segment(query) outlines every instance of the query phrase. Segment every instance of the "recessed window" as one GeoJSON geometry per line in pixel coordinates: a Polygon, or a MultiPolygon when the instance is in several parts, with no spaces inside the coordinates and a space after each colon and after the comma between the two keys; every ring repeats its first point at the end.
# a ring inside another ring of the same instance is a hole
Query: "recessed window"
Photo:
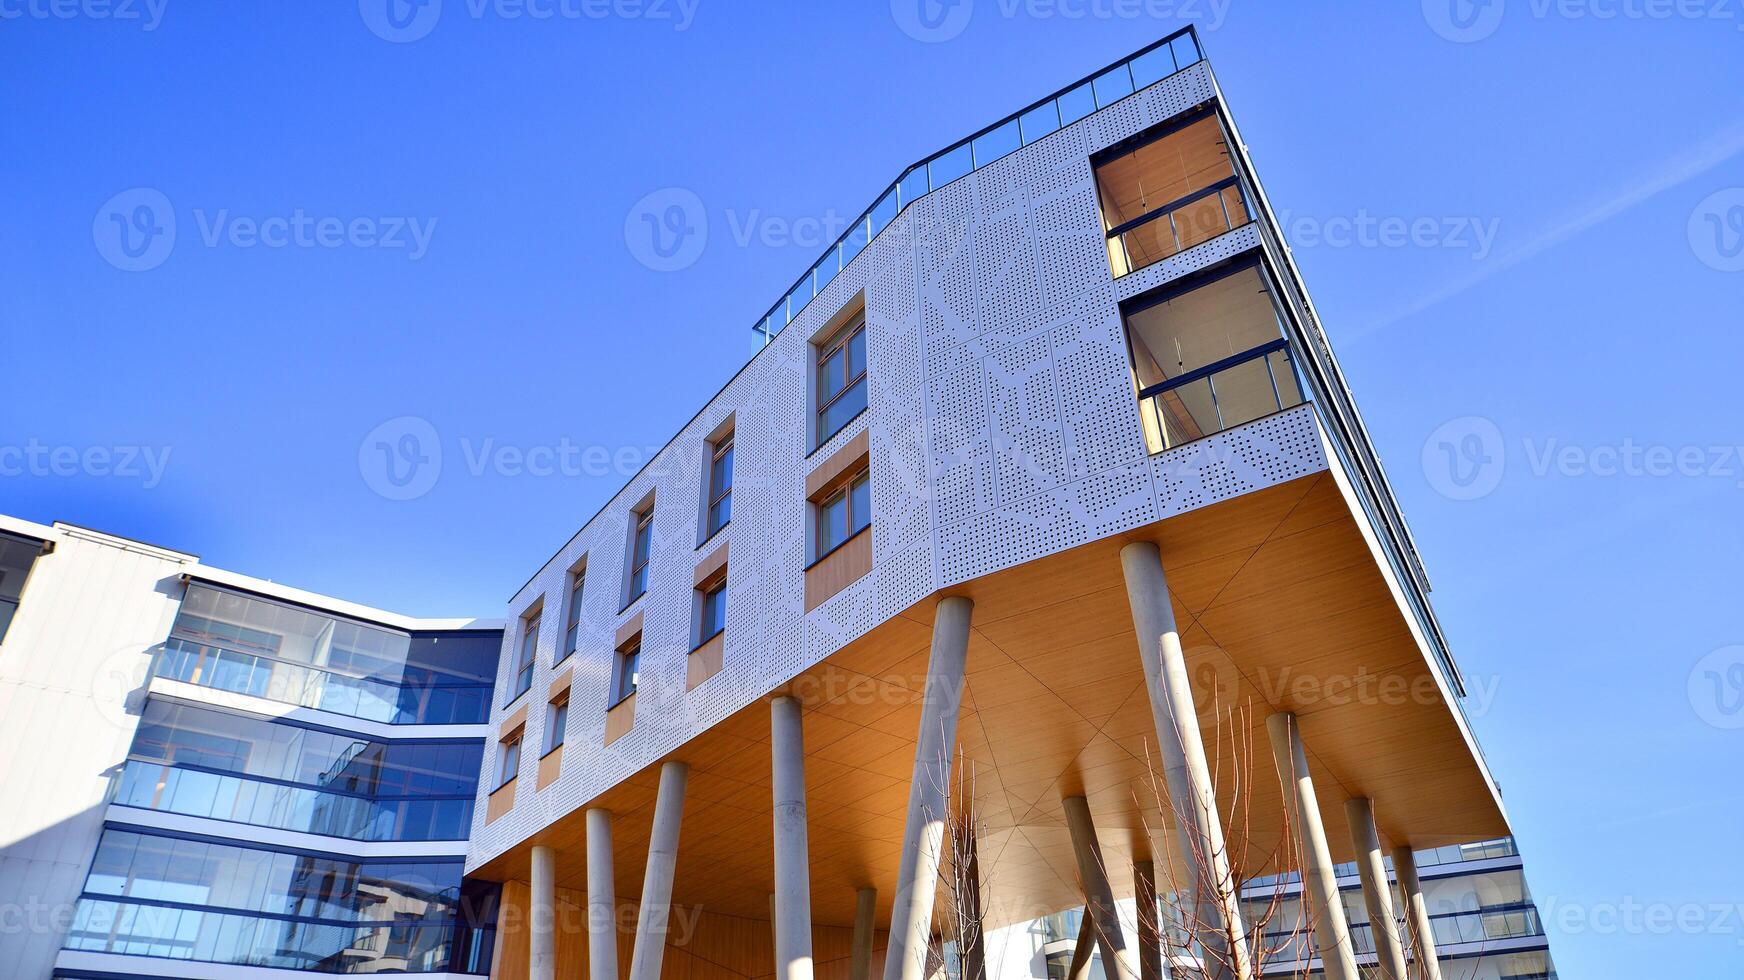
{"type": "Polygon", "coordinates": [[[25,582],[36,558],[42,551],[42,543],[0,535],[0,642],[4,641],[8,629],[18,608],[25,582]]]}
{"type": "Polygon", "coordinates": [[[641,649],[641,637],[638,633],[616,651],[611,702],[614,706],[636,692],[639,679],[639,661],[641,649]]]}
{"type": "Polygon", "coordinates": [[[546,730],[544,746],[544,752],[548,753],[563,745],[565,740],[569,706],[569,697],[567,692],[551,702],[546,717],[546,730]]]}
{"type": "Polygon", "coordinates": [[[723,573],[718,580],[707,584],[700,591],[700,619],[698,645],[708,641],[723,631],[726,624],[726,604],[727,594],[725,577],[723,573]]]}
{"type": "Polygon", "coordinates": [[[535,654],[540,624],[540,615],[537,611],[522,619],[520,640],[518,650],[514,683],[509,700],[511,702],[529,689],[532,682],[535,660],[535,654]]]}
{"type": "Polygon", "coordinates": [[[734,443],[733,433],[729,432],[714,443],[709,473],[706,524],[706,537],[711,537],[720,530],[730,521],[733,483],[734,443]]]}
{"type": "Polygon", "coordinates": [[[821,445],[867,407],[866,383],[865,321],[863,313],[818,347],[816,388],[817,412],[817,443],[821,445]]]}
{"type": "Polygon", "coordinates": [[[557,659],[559,663],[577,650],[580,634],[582,600],[584,595],[585,575],[585,566],[580,566],[569,574],[569,590],[566,605],[566,624],[564,642],[557,659]]]}
{"type": "Polygon", "coordinates": [[[520,727],[500,742],[498,761],[498,776],[495,788],[499,789],[515,779],[519,768],[523,731],[520,727]]]}
{"type": "Polygon", "coordinates": [[[1112,271],[1116,277],[1146,266],[1248,223],[1252,217],[1229,147],[1229,142],[1215,113],[1209,110],[1186,123],[1169,123],[1131,148],[1116,151],[1094,162],[1112,271]]]}
{"type": "Polygon", "coordinates": [[[651,499],[645,507],[633,514],[635,523],[632,535],[628,587],[626,604],[638,598],[646,592],[648,567],[650,559],[654,505],[651,499]]]}
{"type": "Polygon", "coordinates": [[[817,554],[821,557],[836,549],[869,525],[871,513],[869,489],[869,472],[864,470],[850,479],[841,487],[820,501],[817,507],[817,554]]]}

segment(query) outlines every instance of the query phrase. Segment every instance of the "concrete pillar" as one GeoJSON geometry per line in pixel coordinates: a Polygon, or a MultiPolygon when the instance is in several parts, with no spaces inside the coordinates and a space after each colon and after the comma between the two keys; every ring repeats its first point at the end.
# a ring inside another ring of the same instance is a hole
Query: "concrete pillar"
{"type": "Polygon", "coordinates": [[[1233,877],[1178,634],[1159,551],[1153,542],[1135,542],[1124,547],[1120,554],[1141,660],[1144,668],[1171,812],[1166,815],[1177,827],[1185,864],[1194,881],[1174,883],[1176,893],[1193,896],[1193,939],[1204,949],[1205,980],[1253,980],[1253,967],[1237,897],[1238,883],[1233,877]]]}
{"type": "Polygon", "coordinates": [[[628,980],[659,980],[670,913],[670,903],[683,806],[688,776],[688,764],[670,760],[663,765],[655,806],[640,907],[628,980]]]}
{"type": "Polygon", "coordinates": [[[618,960],[611,814],[609,810],[594,808],[586,811],[587,888],[590,980],[618,980],[618,960]]]}
{"type": "Polygon", "coordinates": [[[946,597],[937,605],[918,742],[883,974],[884,980],[924,980],[942,846],[945,834],[952,753],[960,707],[973,602],[964,597],[946,597]]]}
{"type": "Polygon", "coordinates": [[[1420,980],[1441,980],[1436,946],[1427,904],[1420,883],[1412,849],[1406,844],[1392,850],[1394,872],[1397,879],[1416,967],[1415,975],[1420,980]]]}
{"type": "Polygon", "coordinates": [[[1135,901],[1137,909],[1138,960],[1140,980],[1163,980],[1163,963],[1160,916],[1155,885],[1154,861],[1135,861],[1135,901]]]}
{"type": "Polygon", "coordinates": [[[1285,805],[1295,822],[1302,867],[1303,897],[1326,980],[1360,980],[1322,821],[1295,715],[1289,712],[1277,712],[1266,719],[1276,766],[1283,784],[1285,805]]]}
{"type": "Polygon", "coordinates": [[[876,889],[868,887],[856,890],[856,909],[851,942],[849,980],[870,980],[870,968],[874,942],[876,898],[876,889]]]}
{"type": "Polygon", "coordinates": [[[772,767],[775,883],[774,908],[776,969],[775,980],[811,980],[813,973],[811,913],[810,904],[807,813],[805,793],[802,709],[799,701],[783,695],[772,700],[772,767]]]}
{"type": "Polygon", "coordinates": [[[1089,809],[1085,797],[1067,797],[1063,802],[1066,818],[1086,902],[1086,916],[1092,923],[1098,948],[1101,953],[1106,980],[1130,980],[1135,971],[1130,961],[1113,896],[1089,809]]]}
{"type": "Polygon", "coordinates": [[[1066,980],[1089,980],[1089,970],[1095,947],[1095,929],[1087,907],[1085,913],[1081,918],[1080,928],[1077,936],[1068,968],[1066,980]]]}
{"type": "Polygon", "coordinates": [[[1406,980],[1406,962],[1398,931],[1388,880],[1371,801],[1366,798],[1358,797],[1347,800],[1346,812],[1361,878],[1362,890],[1370,922],[1381,980],[1406,980]]]}
{"type": "Polygon", "coordinates": [[[556,912],[555,879],[555,853],[549,846],[534,846],[531,851],[531,890],[529,914],[529,980],[555,980],[556,954],[555,926],[556,912]]]}

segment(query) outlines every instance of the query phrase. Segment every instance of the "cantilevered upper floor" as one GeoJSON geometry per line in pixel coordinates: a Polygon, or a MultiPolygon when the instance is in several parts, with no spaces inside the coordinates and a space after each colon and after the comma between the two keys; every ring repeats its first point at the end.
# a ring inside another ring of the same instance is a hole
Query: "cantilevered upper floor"
{"type": "MultiPolygon", "coordinates": [[[[1116,552],[1135,539],[1158,542],[1205,710],[1245,703],[1297,710],[1339,797],[1363,792],[1392,799],[1382,830],[1423,847],[1506,835],[1498,798],[1458,706],[1461,682],[1427,601],[1428,586],[1409,535],[1208,63],[1188,29],[1034,104],[907,170],[757,326],[766,343],[724,389],[512,598],[468,867],[494,878],[526,877],[525,842],[575,843],[581,807],[600,802],[628,815],[651,800],[650,766],[675,756],[692,763],[692,805],[676,893],[757,915],[768,856],[740,826],[758,820],[767,840],[769,718],[755,706],[773,691],[794,692],[807,706],[814,821],[831,828],[832,854],[812,870],[819,921],[850,919],[854,881],[888,879],[901,826],[902,783],[912,766],[932,597],[964,594],[975,601],[962,748],[978,761],[986,827],[1033,869],[1042,892],[1074,879],[1058,805],[1061,792],[1084,794],[1142,850],[1126,783],[1143,772],[1149,718],[1116,552]],[[1416,692],[1397,703],[1301,698],[1288,679],[1305,664],[1320,678],[1395,675],[1416,692]]],[[[635,894],[640,861],[631,834],[620,836],[619,895],[635,894]]],[[[579,882],[578,861],[559,880],[579,882]]]]}

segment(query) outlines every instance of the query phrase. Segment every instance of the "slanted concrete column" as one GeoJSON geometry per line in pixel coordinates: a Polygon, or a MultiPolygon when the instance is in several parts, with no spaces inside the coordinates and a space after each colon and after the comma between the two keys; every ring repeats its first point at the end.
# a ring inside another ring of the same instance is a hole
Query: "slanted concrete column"
{"type": "Polygon", "coordinates": [[[1285,803],[1295,822],[1302,865],[1303,894],[1326,980],[1360,980],[1341,899],[1296,717],[1290,712],[1277,712],[1268,717],[1268,728],[1276,766],[1283,784],[1285,803]]]}
{"type": "Polygon", "coordinates": [[[590,980],[618,980],[615,885],[612,837],[612,813],[608,810],[592,807],[585,814],[587,865],[588,937],[590,980]]]}
{"type": "Polygon", "coordinates": [[[960,706],[973,602],[964,597],[947,597],[939,602],[936,612],[918,741],[883,974],[884,980],[923,980],[946,820],[952,754],[960,706]]]}
{"type": "Polygon", "coordinates": [[[1154,542],[1134,542],[1120,552],[1127,591],[1150,700],[1171,812],[1165,816],[1177,825],[1186,871],[1194,880],[1173,883],[1175,892],[1192,895],[1193,937],[1203,949],[1206,980],[1252,980],[1254,974],[1229,859],[1160,554],[1154,542]]]}
{"type": "Polygon", "coordinates": [[[688,776],[688,764],[669,760],[663,765],[655,806],[642,894],[629,976],[629,980],[659,980],[670,914],[670,903],[683,806],[688,776]]]}
{"type": "Polygon", "coordinates": [[[1401,845],[1392,851],[1393,866],[1404,909],[1408,933],[1411,938],[1412,954],[1416,965],[1415,976],[1420,980],[1441,980],[1436,946],[1428,909],[1419,878],[1412,849],[1407,845],[1401,845]]]}
{"type": "Polygon", "coordinates": [[[849,980],[870,980],[870,970],[874,941],[876,898],[876,889],[868,887],[856,890],[856,910],[851,941],[849,980]]]}
{"type": "Polygon", "coordinates": [[[556,953],[555,948],[556,899],[555,892],[555,853],[549,846],[534,846],[531,851],[531,890],[529,914],[529,980],[555,980],[556,953]]]}
{"type": "Polygon", "coordinates": [[[1381,980],[1406,980],[1406,962],[1398,931],[1388,880],[1371,801],[1366,798],[1358,797],[1347,800],[1346,812],[1361,878],[1361,885],[1373,937],[1381,980]]]}
{"type": "Polygon", "coordinates": [[[1092,923],[1097,946],[1101,953],[1106,980],[1131,980],[1135,972],[1131,963],[1088,805],[1085,797],[1067,797],[1063,803],[1077,865],[1086,900],[1086,916],[1092,923]]]}
{"type": "Polygon", "coordinates": [[[1138,960],[1140,980],[1163,980],[1163,965],[1160,917],[1155,882],[1154,861],[1134,862],[1135,884],[1135,901],[1137,908],[1138,960]]]}
{"type": "Polygon", "coordinates": [[[775,888],[774,903],[776,971],[774,980],[811,980],[813,973],[807,819],[805,791],[802,711],[799,700],[784,695],[772,701],[772,776],[774,811],[775,888]]]}

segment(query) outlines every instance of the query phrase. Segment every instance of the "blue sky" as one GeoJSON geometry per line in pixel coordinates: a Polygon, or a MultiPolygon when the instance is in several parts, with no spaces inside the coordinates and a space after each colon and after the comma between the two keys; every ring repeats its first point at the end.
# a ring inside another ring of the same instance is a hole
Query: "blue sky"
{"type": "Polygon", "coordinates": [[[854,216],[907,164],[1194,18],[1427,559],[1443,624],[1480,698],[1472,706],[1568,977],[1714,976],[1744,960],[1744,833],[1744,648],[1737,333],[1744,304],[1744,4],[1512,0],[1456,9],[1439,0],[1338,10],[1298,3],[964,1],[929,32],[906,1],[818,5],[447,0],[438,15],[398,26],[364,3],[0,2],[0,325],[10,384],[0,423],[0,510],[33,520],[75,522],[195,552],[213,564],[408,613],[500,615],[503,602],[754,350],[748,326],[815,257],[825,229],[854,216]],[[693,194],[708,223],[707,243],[673,272],[626,244],[641,201],[693,194]],[[443,449],[439,480],[397,488],[372,448],[421,423],[443,449]],[[173,246],[159,223],[127,224],[151,201],[175,215],[173,246]],[[563,446],[573,453],[569,475],[530,472],[563,446]]]}

